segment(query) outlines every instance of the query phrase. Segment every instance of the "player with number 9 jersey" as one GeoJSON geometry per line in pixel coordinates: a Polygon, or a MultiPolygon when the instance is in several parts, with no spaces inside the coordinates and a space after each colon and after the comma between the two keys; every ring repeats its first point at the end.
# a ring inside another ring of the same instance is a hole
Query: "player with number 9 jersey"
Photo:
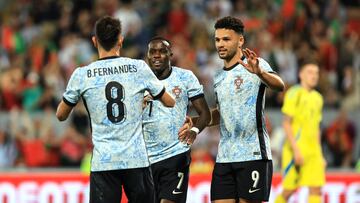
{"type": "Polygon", "coordinates": [[[244,24],[239,18],[228,16],[218,20],[215,24],[215,46],[219,56],[223,60],[224,65],[223,69],[216,72],[214,78],[214,88],[217,102],[218,102],[217,108],[212,111],[212,125],[220,124],[220,139],[216,161],[213,172],[211,187],[211,200],[215,203],[245,202],[250,203],[257,203],[269,200],[272,177],[272,166],[270,146],[270,141],[266,130],[264,121],[265,91],[266,87],[276,90],[282,91],[284,88],[284,84],[281,78],[276,74],[265,60],[257,56],[255,52],[247,48],[242,48],[245,42],[244,35],[244,24]]]}

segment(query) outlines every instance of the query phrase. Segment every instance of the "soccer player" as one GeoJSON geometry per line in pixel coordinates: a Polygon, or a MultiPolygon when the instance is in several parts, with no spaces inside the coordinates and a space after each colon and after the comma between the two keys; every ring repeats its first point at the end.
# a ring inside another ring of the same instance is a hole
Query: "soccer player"
{"type": "Polygon", "coordinates": [[[277,197],[275,203],[281,203],[286,202],[298,187],[305,186],[309,187],[309,203],[321,203],[321,188],[325,182],[325,162],[322,154],[320,138],[320,122],[322,118],[322,113],[323,99],[320,93],[314,89],[318,82],[319,76],[319,67],[311,62],[302,66],[299,73],[300,85],[296,85],[290,88],[286,93],[282,111],[284,115],[283,126],[287,138],[283,148],[282,156],[283,190],[282,194],[277,197]]]}
{"type": "Polygon", "coordinates": [[[129,202],[143,203],[154,202],[155,195],[154,187],[142,131],[142,104],[145,91],[150,92],[154,99],[159,99],[165,106],[172,107],[175,103],[174,98],[166,92],[164,86],[155,76],[145,61],[120,57],[120,50],[123,40],[120,21],[110,17],[103,17],[96,22],[95,29],[95,36],[91,39],[98,51],[99,59],[86,66],[75,69],[71,76],[61,102],[58,107],[56,114],[60,121],[67,119],[73,108],[82,97],[89,114],[92,130],[92,141],[94,146],[92,158],[90,180],[90,203],[119,203],[122,195],[122,185],[129,202]]]}
{"type": "Polygon", "coordinates": [[[201,132],[210,120],[210,112],[203,93],[203,88],[196,77],[191,71],[176,67],[171,65],[170,57],[172,56],[171,45],[169,41],[161,37],[155,37],[148,42],[147,60],[153,72],[166,88],[168,92],[176,98],[176,106],[173,108],[167,108],[158,101],[149,100],[148,104],[144,110],[143,121],[144,136],[147,148],[153,176],[157,199],[157,203],[185,203],[186,199],[189,177],[190,153],[190,147],[199,132],[201,132]],[[178,138],[178,131],[184,123],[186,117],[189,100],[199,115],[199,118],[192,128],[188,130],[189,138],[182,143],[178,138]]]}
{"type": "MultiPolygon", "coordinates": [[[[218,20],[215,24],[215,44],[219,57],[224,61],[224,65],[223,69],[218,70],[214,77],[214,86],[217,103],[217,108],[212,111],[212,118],[211,125],[215,125],[220,124],[220,135],[221,135],[216,162],[213,172],[211,186],[211,200],[216,203],[234,203],[238,201],[242,203],[248,202],[252,203],[256,203],[268,200],[271,186],[272,174],[272,164],[269,137],[265,128],[264,115],[264,104],[265,88],[268,87],[275,90],[284,90],[284,84],[281,78],[275,73],[264,59],[258,57],[254,52],[249,49],[243,49],[244,39],[244,26],[241,20],[233,17],[225,17],[218,20]]],[[[184,127],[179,132],[180,140],[187,139],[187,134],[182,131],[184,127]]]]}

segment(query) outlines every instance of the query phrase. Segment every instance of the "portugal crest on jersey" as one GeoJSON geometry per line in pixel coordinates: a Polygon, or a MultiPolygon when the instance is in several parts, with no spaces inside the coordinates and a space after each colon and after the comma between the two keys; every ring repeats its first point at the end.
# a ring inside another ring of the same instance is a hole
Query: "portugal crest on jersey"
{"type": "Polygon", "coordinates": [[[243,79],[239,76],[238,75],[234,81],[234,83],[236,90],[239,90],[242,83],[243,83],[243,79]]]}
{"type": "Polygon", "coordinates": [[[175,98],[179,98],[182,91],[178,86],[175,86],[172,91],[172,93],[177,97],[175,98]]]}

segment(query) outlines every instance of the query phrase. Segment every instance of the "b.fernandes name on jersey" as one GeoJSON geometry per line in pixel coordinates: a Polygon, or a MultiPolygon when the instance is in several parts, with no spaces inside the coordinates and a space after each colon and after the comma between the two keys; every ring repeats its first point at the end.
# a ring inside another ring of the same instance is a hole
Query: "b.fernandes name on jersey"
{"type": "Polygon", "coordinates": [[[90,77],[103,76],[115,74],[129,73],[133,73],[137,72],[137,68],[135,65],[129,64],[127,65],[126,65],[110,67],[96,68],[87,70],[87,76],[90,77]]]}

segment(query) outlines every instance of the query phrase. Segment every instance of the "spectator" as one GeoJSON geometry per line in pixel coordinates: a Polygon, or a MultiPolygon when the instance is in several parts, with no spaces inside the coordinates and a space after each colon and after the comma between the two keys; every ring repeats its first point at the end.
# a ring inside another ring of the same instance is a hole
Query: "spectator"
{"type": "Polygon", "coordinates": [[[74,110],[69,128],[65,132],[62,136],[60,145],[61,157],[61,165],[64,166],[73,167],[80,166],[81,162],[87,151],[90,140],[90,129],[88,117],[86,114],[86,111],[83,105],[78,105],[74,110]]]}
{"type": "Polygon", "coordinates": [[[329,125],[325,132],[325,136],[326,142],[329,147],[332,156],[332,160],[329,164],[330,166],[339,167],[350,167],[354,165],[354,161],[352,156],[354,145],[353,146],[356,136],[356,130],[354,124],[348,117],[348,112],[345,110],[341,110],[338,115],[336,119],[329,125]]]}
{"type": "Polygon", "coordinates": [[[192,149],[191,154],[191,158],[192,162],[190,166],[190,174],[211,174],[212,171],[215,163],[213,158],[209,152],[206,147],[202,146],[198,146],[198,147],[192,149]]]}
{"type": "Polygon", "coordinates": [[[17,148],[15,142],[11,136],[7,133],[4,130],[0,129],[0,169],[14,167],[15,165],[18,154],[17,148]]]}

